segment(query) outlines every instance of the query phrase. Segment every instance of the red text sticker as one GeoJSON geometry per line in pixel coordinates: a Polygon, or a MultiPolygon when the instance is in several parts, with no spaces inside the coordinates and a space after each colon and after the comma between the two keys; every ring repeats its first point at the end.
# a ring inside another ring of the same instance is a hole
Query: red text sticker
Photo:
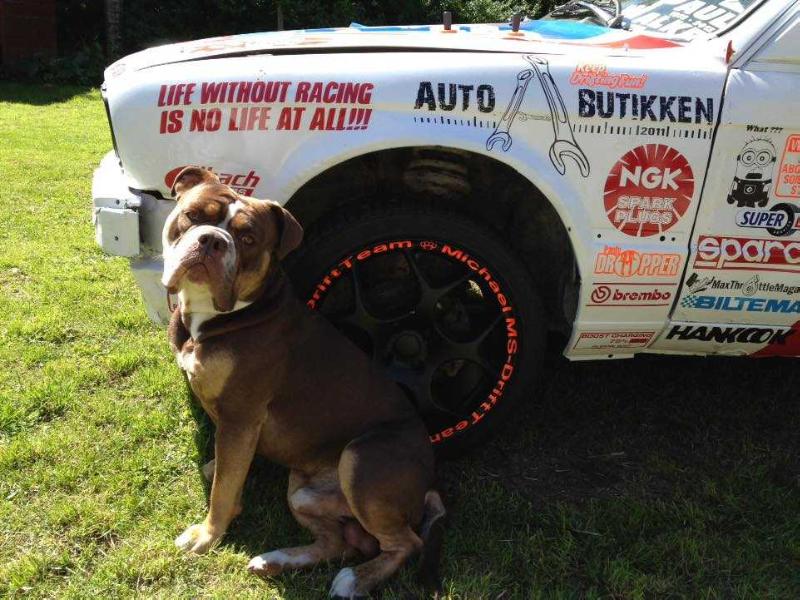
{"type": "Polygon", "coordinates": [[[790,135],[787,140],[780,166],[777,185],[776,196],[783,198],[800,198],[800,135],[790,135]]]}
{"type": "Polygon", "coordinates": [[[693,172],[686,158],[674,148],[661,144],[647,144],[633,149],[624,155],[612,168],[607,178],[604,191],[604,203],[607,216],[614,226],[627,235],[645,237],[660,234],[673,227],[688,209],[694,192],[694,179],[693,172]]]}

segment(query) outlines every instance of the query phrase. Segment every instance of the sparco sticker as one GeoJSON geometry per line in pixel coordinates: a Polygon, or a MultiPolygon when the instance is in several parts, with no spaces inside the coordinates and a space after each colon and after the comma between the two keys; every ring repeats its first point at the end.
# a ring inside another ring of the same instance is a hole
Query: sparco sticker
{"type": "Polygon", "coordinates": [[[772,271],[793,273],[800,272],[800,242],[781,240],[737,238],[731,237],[699,236],[697,254],[693,265],[695,269],[727,269],[772,271]]]}
{"type": "Polygon", "coordinates": [[[627,235],[645,237],[660,234],[672,228],[689,208],[694,192],[694,178],[692,169],[684,156],[672,147],[661,144],[647,144],[633,149],[624,155],[612,168],[607,178],[604,191],[604,203],[607,216],[614,226],[627,235]]]}

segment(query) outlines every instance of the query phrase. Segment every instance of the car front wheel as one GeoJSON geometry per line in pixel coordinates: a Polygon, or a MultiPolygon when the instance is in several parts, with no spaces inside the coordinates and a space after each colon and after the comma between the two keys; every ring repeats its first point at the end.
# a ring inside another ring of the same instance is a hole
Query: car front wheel
{"type": "Polygon", "coordinates": [[[422,415],[438,453],[453,456],[487,438],[495,430],[514,404],[536,395],[537,372],[545,345],[545,318],[540,299],[524,266],[495,233],[463,216],[421,207],[379,207],[311,229],[289,269],[298,292],[309,307],[322,313],[402,387],[422,415]]]}

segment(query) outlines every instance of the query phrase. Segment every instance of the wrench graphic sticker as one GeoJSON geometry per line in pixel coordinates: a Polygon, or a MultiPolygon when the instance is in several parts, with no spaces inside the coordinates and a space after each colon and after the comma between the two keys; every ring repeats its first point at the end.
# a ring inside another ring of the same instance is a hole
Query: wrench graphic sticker
{"type": "Polygon", "coordinates": [[[555,169],[563,176],[566,172],[567,166],[564,160],[566,156],[574,161],[583,177],[588,177],[590,170],[590,164],[587,157],[576,141],[563,99],[549,69],[549,64],[546,59],[532,55],[525,55],[524,58],[532,67],[521,71],[517,76],[517,84],[508,106],[497,126],[486,142],[486,147],[490,152],[499,142],[504,153],[512,147],[511,127],[522,103],[531,79],[535,75],[539,82],[548,105],[553,129],[554,140],[549,149],[549,158],[555,169]]]}

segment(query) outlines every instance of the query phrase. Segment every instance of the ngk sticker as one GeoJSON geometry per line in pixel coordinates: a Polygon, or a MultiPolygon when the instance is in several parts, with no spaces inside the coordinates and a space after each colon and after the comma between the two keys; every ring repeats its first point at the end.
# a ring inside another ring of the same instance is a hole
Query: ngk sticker
{"type": "Polygon", "coordinates": [[[627,235],[645,237],[663,233],[675,225],[689,208],[694,192],[694,179],[693,172],[686,158],[674,148],[661,144],[647,144],[629,151],[613,166],[607,178],[604,191],[604,203],[607,216],[614,226],[627,235]]]}
{"type": "Polygon", "coordinates": [[[756,239],[708,236],[700,236],[694,264],[694,269],[727,269],[772,271],[793,273],[800,272],[800,242],[781,240],[756,239]]]}

